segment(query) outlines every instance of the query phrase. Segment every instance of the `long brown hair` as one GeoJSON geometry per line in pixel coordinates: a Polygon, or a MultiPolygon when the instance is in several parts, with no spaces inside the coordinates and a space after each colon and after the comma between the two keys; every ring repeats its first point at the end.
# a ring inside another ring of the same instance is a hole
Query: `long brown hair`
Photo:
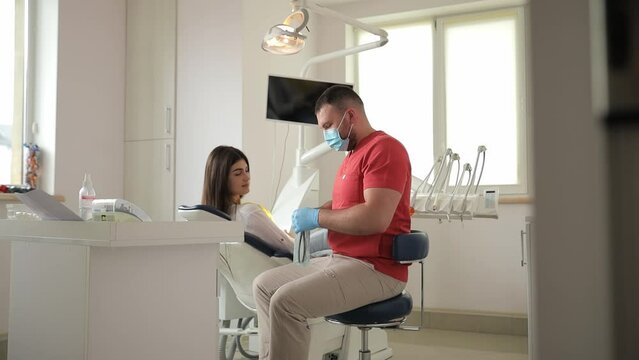
{"type": "Polygon", "coordinates": [[[213,206],[222,211],[228,214],[231,206],[231,195],[229,190],[228,181],[229,176],[232,165],[241,160],[245,160],[250,170],[248,159],[244,153],[238,149],[230,146],[218,146],[211,151],[208,157],[205,170],[201,204],[213,206]]]}

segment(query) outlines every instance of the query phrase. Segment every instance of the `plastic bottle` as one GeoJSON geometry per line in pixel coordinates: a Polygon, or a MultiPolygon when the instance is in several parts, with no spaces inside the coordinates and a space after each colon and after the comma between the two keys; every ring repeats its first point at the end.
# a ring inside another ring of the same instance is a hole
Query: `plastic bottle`
{"type": "Polygon", "coordinates": [[[86,220],[90,220],[92,216],[92,203],[96,196],[95,190],[94,190],[90,174],[85,173],[83,182],[81,188],[79,192],[79,215],[82,219],[86,220]]]}

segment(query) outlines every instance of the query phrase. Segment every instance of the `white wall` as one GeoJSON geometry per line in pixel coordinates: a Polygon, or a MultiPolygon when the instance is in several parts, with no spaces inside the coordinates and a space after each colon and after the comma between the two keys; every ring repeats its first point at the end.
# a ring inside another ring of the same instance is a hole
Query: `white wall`
{"type": "MultiPolygon", "coordinates": [[[[37,26],[32,27],[32,34],[30,34],[30,50],[33,54],[32,63],[29,69],[28,90],[32,99],[27,110],[27,120],[34,123],[36,131],[31,138],[41,149],[41,159],[40,163],[41,175],[39,184],[42,189],[50,193],[54,192],[54,171],[55,167],[56,123],[57,60],[58,40],[58,1],[37,0],[30,3],[29,15],[37,26]]],[[[28,138],[30,133],[25,134],[28,138]]]]}
{"type": "MultiPolygon", "coordinates": [[[[290,11],[290,6],[287,1],[271,0],[260,1],[252,0],[244,0],[242,9],[243,61],[242,69],[243,77],[243,122],[242,147],[250,161],[252,178],[251,191],[245,200],[260,203],[271,209],[275,199],[276,188],[282,188],[291,174],[295,151],[298,145],[298,125],[285,125],[280,122],[266,120],[267,83],[269,74],[297,77],[304,62],[315,53],[315,45],[309,42],[303,52],[289,56],[277,56],[266,53],[261,48],[262,39],[270,27],[281,22],[290,11]]],[[[306,127],[306,132],[310,134],[315,130],[311,127],[306,127]]],[[[308,143],[307,147],[316,145],[316,143],[308,143]]],[[[308,25],[313,26],[314,20],[308,25]]]]}
{"type": "Polygon", "coordinates": [[[64,196],[68,207],[74,210],[78,207],[78,191],[81,186],[84,172],[91,173],[97,195],[102,198],[119,198],[123,196],[124,121],[125,55],[125,37],[126,11],[125,0],[59,0],[57,90],[57,113],[55,117],[55,173],[53,192],[64,196]]]}
{"type": "Polygon", "coordinates": [[[191,205],[200,203],[205,163],[209,153],[216,145],[229,145],[242,148],[243,111],[242,104],[242,26],[241,3],[237,1],[178,0],[177,38],[177,84],[176,107],[176,205],[191,205]]]}
{"type": "Polygon", "coordinates": [[[593,29],[593,20],[602,18],[602,2],[577,0],[556,1],[550,0],[533,0],[531,4],[531,32],[533,79],[533,100],[535,144],[536,224],[536,239],[533,243],[536,312],[534,316],[536,340],[534,349],[535,359],[611,359],[611,313],[608,215],[606,197],[608,192],[605,136],[602,117],[593,110],[602,104],[602,90],[608,85],[604,82],[597,82],[601,68],[592,73],[593,62],[600,64],[603,46],[599,41],[604,31],[600,26],[593,29]]]}

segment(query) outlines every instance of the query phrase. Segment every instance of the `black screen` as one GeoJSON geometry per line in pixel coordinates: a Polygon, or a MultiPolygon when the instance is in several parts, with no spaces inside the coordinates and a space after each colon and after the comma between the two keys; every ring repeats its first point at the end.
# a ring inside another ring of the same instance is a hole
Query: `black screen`
{"type": "Polygon", "coordinates": [[[348,84],[342,84],[312,80],[291,78],[276,76],[269,76],[268,87],[268,95],[266,116],[268,119],[292,122],[300,124],[306,124],[317,125],[317,120],[314,110],[316,101],[323,92],[328,88],[334,85],[345,85],[351,88],[354,86],[348,84]]]}

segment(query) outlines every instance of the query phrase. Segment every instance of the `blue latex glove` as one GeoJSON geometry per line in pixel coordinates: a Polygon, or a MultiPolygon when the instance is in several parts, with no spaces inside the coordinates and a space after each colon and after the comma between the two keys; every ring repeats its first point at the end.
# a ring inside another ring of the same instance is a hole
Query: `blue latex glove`
{"type": "Polygon", "coordinates": [[[299,208],[294,211],[292,215],[292,223],[294,231],[298,233],[309,230],[319,227],[319,208],[299,208]]]}

